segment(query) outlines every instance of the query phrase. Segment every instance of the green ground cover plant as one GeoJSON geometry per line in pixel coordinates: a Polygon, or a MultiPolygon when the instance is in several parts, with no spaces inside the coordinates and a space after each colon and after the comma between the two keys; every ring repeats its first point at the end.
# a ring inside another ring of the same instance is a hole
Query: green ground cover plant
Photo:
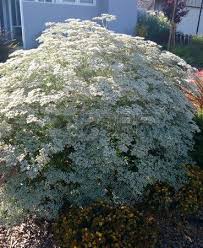
{"type": "Polygon", "coordinates": [[[122,205],[116,207],[102,202],[98,202],[84,208],[71,208],[60,217],[57,223],[53,226],[55,237],[59,246],[62,248],[74,248],[82,247],[86,248],[90,247],[95,248],[112,247],[140,248],[145,247],[150,248],[154,247],[157,242],[159,232],[154,218],[145,217],[144,215],[133,207],[122,205]]]}
{"type": "Polygon", "coordinates": [[[143,202],[139,204],[130,206],[128,205],[110,205],[104,202],[97,202],[83,208],[68,207],[64,208],[58,219],[53,225],[53,233],[59,247],[64,248],[78,248],[85,247],[100,248],[107,247],[112,248],[116,247],[120,248],[124,247],[133,248],[159,248],[161,228],[159,221],[173,216],[175,222],[180,228],[182,224],[177,218],[183,218],[196,213],[203,207],[203,170],[196,166],[186,166],[187,173],[189,178],[188,183],[186,184],[177,191],[168,184],[158,182],[146,189],[144,193],[145,197],[143,202]]]}

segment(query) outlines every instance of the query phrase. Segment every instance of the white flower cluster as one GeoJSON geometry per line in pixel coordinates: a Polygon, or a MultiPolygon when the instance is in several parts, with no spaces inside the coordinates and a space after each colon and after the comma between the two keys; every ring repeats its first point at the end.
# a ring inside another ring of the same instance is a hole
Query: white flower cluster
{"type": "Polygon", "coordinates": [[[157,180],[167,182],[177,187],[186,179],[182,165],[188,162],[188,152],[193,146],[193,134],[197,129],[193,121],[193,110],[180,89],[182,84],[187,87],[186,78],[192,69],[182,60],[171,53],[161,52],[155,43],[125,35],[116,34],[91,21],[70,20],[65,23],[51,24],[39,39],[41,45],[36,49],[28,51],[18,51],[4,64],[0,64],[0,173],[7,174],[7,180],[1,187],[0,219],[8,220],[16,214],[27,213],[42,215],[51,218],[55,216],[65,201],[74,204],[85,204],[91,201],[101,198],[117,203],[134,201],[141,197],[146,186],[153,183],[157,180]]]}
{"type": "Polygon", "coordinates": [[[170,26],[170,22],[166,16],[165,16],[163,11],[158,11],[148,10],[148,11],[141,9],[139,9],[138,13],[138,17],[142,18],[140,17],[145,16],[145,18],[155,17],[161,22],[159,23],[164,23],[166,25],[170,26]]]}

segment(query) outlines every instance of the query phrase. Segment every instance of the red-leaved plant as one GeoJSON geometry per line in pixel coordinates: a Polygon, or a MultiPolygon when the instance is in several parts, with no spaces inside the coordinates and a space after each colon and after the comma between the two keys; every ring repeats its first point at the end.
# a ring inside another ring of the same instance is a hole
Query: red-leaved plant
{"type": "Polygon", "coordinates": [[[193,83],[195,87],[194,91],[186,90],[184,90],[188,98],[192,103],[200,114],[203,113],[203,70],[200,70],[194,74],[194,78],[191,81],[191,83],[193,83]]]}
{"type": "Polygon", "coordinates": [[[185,0],[176,0],[178,1],[172,0],[164,0],[162,6],[163,7],[163,11],[166,17],[167,17],[171,22],[173,18],[174,6],[175,5],[176,5],[175,12],[174,21],[176,24],[180,23],[182,19],[189,11],[187,8],[187,1],[185,0]]]}

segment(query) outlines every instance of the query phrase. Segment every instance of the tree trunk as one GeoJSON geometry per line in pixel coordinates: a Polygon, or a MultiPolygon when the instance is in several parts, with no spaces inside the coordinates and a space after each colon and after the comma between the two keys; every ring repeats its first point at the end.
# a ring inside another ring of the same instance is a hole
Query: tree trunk
{"type": "Polygon", "coordinates": [[[168,44],[168,50],[172,49],[171,48],[172,45],[174,48],[175,44],[175,40],[176,28],[175,17],[176,13],[177,1],[179,0],[174,0],[174,6],[171,20],[170,21],[170,30],[168,44]]]}
{"type": "Polygon", "coordinates": [[[173,24],[172,35],[171,48],[175,48],[176,42],[176,24],[174,21],[173,24]]]}

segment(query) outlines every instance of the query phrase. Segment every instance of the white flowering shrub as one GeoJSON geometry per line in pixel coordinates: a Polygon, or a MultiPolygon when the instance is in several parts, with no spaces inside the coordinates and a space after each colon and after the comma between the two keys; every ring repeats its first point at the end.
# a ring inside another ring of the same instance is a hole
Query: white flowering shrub
{"type": "Polygon", "coordinates": [[[197,129],[193,121],[193,110],[180,89],[182,85],[187,86],[186,79],[191,68],[181,59],[170,53],[161,51],[155,43],[144,41],[140,38],[116,34],[91,21],[70,20],[65,23],[51,24],[39,39],[41,44],[37,49],[26,51],[18,51],[4,64],[0,64],[0,162],[1,190],[0,219],[6,221],[16,220],[16,216],[28,214],[35,214],[50,218],[54,218],[65,201],[74,204],[86,204],[94,200],[101,198],[117,203],[123,202],[128,203],[141,198],[144,188],[158,180],[167,182],[177,187],[185,181],[185,173],[181,165],[189,161],[188,152],[192,147],[193,134],[197,129]]]}

